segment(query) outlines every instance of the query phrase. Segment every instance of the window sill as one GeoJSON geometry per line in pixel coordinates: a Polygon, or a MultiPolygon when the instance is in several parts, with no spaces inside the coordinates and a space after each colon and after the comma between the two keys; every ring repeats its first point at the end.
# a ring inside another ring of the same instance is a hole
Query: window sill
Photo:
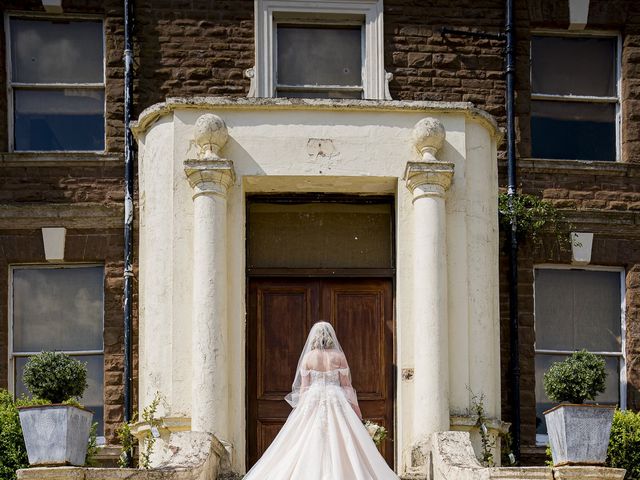
{"type": "MultiPolygon", "coordinates": [[[[519,158],[516,163],[518,170],[526,172],[537,173],[562,173],[592,175],[623,176],[640,176],[640,164],[625,162],[601,161],[569,160],[541,159],[535,158],[519,158]]],[[[502,168],[506,168],[507,164],[506,160],[501,160],[498,165],[502,168]]]]}
{"type": "Polygon", "coordinates": [[[92,166],[119,165],[123,163],[123,156],[119,154],[99,152],[84,152],[45,151],[41,152],[6,152],[0,153],[0,166],[4,166],[8,167],[15,166],[92,166]]]}

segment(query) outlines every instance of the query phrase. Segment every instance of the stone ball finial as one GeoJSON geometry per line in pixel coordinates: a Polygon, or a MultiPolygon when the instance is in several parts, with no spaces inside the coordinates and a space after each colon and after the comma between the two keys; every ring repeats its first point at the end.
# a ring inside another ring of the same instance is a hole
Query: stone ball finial
{"type": "Polygon", "coordinates": [[[427,117],[420,120],[414,127],[412,134],[412,139],[417,150],[420,154],[423,161],[437,161],[436,156],[437,152],[441,149],[444,143],[446,132],[443,124],[438,119],[431,117],[427,117]]]}
{"type": "Polygon", "coordinates": [[[211,160],[219,159],[219,153],[225,144],[228,138],[228,133],[226,125],[222,118],[214,114],[207,113],[200,116],[195,123],[195,127],[194,140],[199,150],[198,155],[200,159],[211,160]]]}

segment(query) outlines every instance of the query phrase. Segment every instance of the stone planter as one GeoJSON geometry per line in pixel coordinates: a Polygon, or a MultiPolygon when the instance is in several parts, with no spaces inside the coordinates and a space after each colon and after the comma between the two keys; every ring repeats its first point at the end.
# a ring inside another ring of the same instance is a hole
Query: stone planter
{"type": "Polygon", "coordinates": [[[30,465],[84,465],[93,415],[90,411],[73,406],[56,404],[52,405],[25,407],[19,408],[19,415],[30,465]]]}
{"type": "Polygon", "coordinates": [[[554,464],[555,466],[570,465],[601,465],[605,464],[615,406],[576,404],[561,404],[545,412],[545,416],[554,464]]]}

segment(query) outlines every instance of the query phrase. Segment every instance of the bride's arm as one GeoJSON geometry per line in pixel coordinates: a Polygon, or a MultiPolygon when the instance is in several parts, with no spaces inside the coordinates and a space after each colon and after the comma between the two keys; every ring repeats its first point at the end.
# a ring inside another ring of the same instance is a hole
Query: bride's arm
{"type": "Polygon", "coordinates": [[[300,374],[301,374],[300,397],[301,399],[308,389],[310,385],[310,373],[307,366],[307,359],[305,359],[302,364],[300,374]]]}
{"type": "Polygon", "coordinates": [[[304,369],[301,373],[301,394],[305,392],[308,388],[310,385],[310,378],[309,371],[304,369]]]}
{"type": "Polygon", "coordinates": [[[350,404],[357,415],[362,421],[362,414],[357,400],[357,396],[355,390],[351,384],[348,366],[346,359],[342,354],[340,361],[340,366],[341,372],[339,376],[340,378],[340,384],[344,391],[350,404]],[[347,373],[345,374],[341,373],[343,368],[347,373]]]}

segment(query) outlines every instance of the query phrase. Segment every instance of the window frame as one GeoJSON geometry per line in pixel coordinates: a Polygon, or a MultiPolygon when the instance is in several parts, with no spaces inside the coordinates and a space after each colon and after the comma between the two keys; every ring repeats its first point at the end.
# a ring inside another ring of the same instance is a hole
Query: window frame
{"type": "MultiPolygon", "coordinates": [[[[93,356],[102,355],[104,364],[105,353],[104,336],[105,314],[105,292],[104,275],[105,265],[101,263],[38,264],[31,263],[27,264],[10,264],[8,267],[8,331],[7,354],[8,358],[7,365],[7,375],[8,391],[14,398],[16,394],[16,370],[16,358],[22,358],[38,354],[39,352],[14,352],[14,312],[13,297],[14,289],[13,285],[14,271],[18,270],[37,269],[41,270],[48,269],[67,269],[94,268],[98,267],[103,269],[102,298],[102,314],[101,318],[102,326],[102,350],[62,350],[62,352],[71,356],[93,356]]],[[[105,443],[105,437],[99,437],[99,443],[105,443]]],[[[104,407],[104,381],[103,384],[103,397],[102,402],[104,407]]]]}
{"type": "Polygon", "coordinates": [[[74,14],[59,16],[54,16],[45,13],[15,12],[9,11],[4,14],[5,44],[5,57],[7,100],[8,152],[31,153],[102,153],[106,152],[106,129],[107,125],[106,116],[107,97],[106,92],[106,35],[104,18],[102,16],[86,14],[74,14]],[[12,18],[28,20],[60,20],[72,22],[79,21],[99,21],[102,26],[102,82],[96,83],[30,83],[14,82],[12,76],[11,29],[10,25],[12,18]],[[103,124],[104,134],[102,150],[15,150],[15,127],[14,94],[15,90],[61,90],[63,89],[73,89],[102,91],[104,95],[103,114],[103,124]]]}
{"type": "MultiPolygon", "coordinates": [[[[541,263],[543,264],[534,264],[533,268],[534,278],[533,282],[534,316],[534,363],[535,358],[538,354],[547,355],[557,354],[562,355],[569,355],[573,353],[573,350],[538,349],[536,346],[535,333],[535,309],[536,271],[541,270],[569,270],[592,271],[609,272],[618,273],[620,278],[620,311],[621,333],[621,341],[620,352],[607,352],[605,351],[591,352],[599,356],[619,359],[619,389],[620,403],[619,408],[623,410],[627,409],[627,387],[626,356],[626,271],[624,267],[590,265],[577,267],[573,265],[541,263]]],[[[536,433],[536,446],[544,446],[548,444],[548,435],[540,434],[536,433]]]]}
{"type": "MultiPolygon", "coordinates": [[[[277,96],[276,74],[277,64],[277,24],[296,24],[320,27],[342,25],[349,26],[360,25],[362,34],[362,99],[385,99],[385,82],[383,40],[384,33],[383,24],[383,0],[256,0],[255,5],[256,26],[255,30],[256,58],[255,80],[256,84],[255,97],[273,98],[277,96]],[[337,14],[352,18],[343,20],[335,20],[330,17],[337,14]],[[361,17],[362,21],[354,22],[353,17],[361,17]],[[279,15],[288,17],[286,19],[278,18],[279,15]],[[293,15],[300,15],[293,18],[289,18],[293,15]]],[[[311,91],[317,86],[298,86],[301,91],[311,91]]],[[[319,90],[325,90],[327,86],[321,86],[319,90]]],[[[345,90],[344,86],[335,88],[345,90]]]]}
{"type": "MultiPolygon", "coordinates": [[[[612,162],[621,162],[621,103],[622,81],[622,34],[618,31],[601,30],[603,31],[586,30],[574,31],[569,30],[535,29],[531,33],[531,38],[529,44],[529,69],[530,101],[548,101],[569,102],[593,104],[614,104],[616,108],[615,119],[615,158],[612,162]],[[533,70],[532,47],[533,37],[542,37],[540,36],[564,38],[611,38],[616,40],[615,64],[616,86],[616,95],[611,97],[603,96],[577,95],[551,94],[537,93],[533,91],[533,70]]],[[[570,160],[592,162],[601,160],[561,159],[552,159],[557,161],[570,160]]],[[[533,148],[533,138],[531,138],[531,145],[533,148]]]]}

